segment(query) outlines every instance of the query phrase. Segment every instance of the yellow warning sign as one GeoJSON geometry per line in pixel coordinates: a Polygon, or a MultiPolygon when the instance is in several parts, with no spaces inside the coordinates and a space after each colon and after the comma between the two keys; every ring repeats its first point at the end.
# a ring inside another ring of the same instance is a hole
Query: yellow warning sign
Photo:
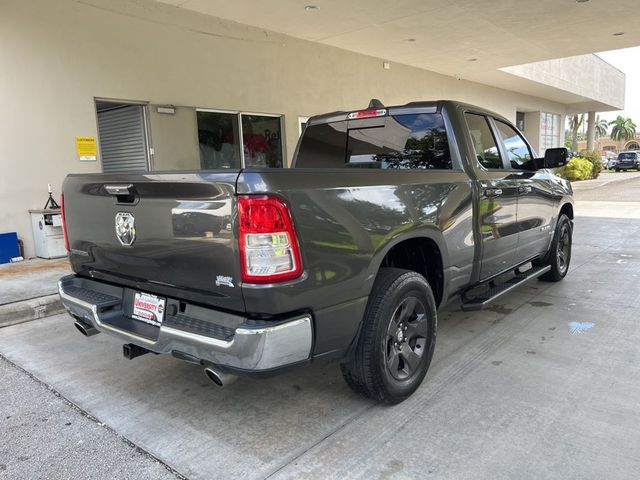
{"type": "Polygon", "coordinates": [[[97,158],[97,149],[96,138],[93,136],[76,136],[76,148],[78,157],[82,161],[95,161],[97,158]]]}

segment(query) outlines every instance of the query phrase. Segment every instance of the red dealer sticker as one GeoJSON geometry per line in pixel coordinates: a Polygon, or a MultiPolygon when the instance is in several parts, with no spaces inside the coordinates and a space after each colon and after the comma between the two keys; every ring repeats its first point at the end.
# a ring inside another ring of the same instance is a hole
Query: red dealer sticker
{"type": "Polygon", "coordinates": [[[135,292],[134,303],[132,317],[155,326],[160,326],[163,319],[165,308],[165,299],[150,294],[139,292],[135,292]]]}

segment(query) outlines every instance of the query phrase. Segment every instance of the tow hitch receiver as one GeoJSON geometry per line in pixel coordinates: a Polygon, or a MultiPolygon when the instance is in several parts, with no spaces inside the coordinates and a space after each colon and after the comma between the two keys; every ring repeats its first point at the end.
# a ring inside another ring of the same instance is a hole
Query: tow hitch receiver
{"type": "Polygon", "coordinates": [[[123,353],[124,357],[130,360],[145,354],[150,353],[156,353],[149,350],[134,344],[123,344],[123,353]]]}

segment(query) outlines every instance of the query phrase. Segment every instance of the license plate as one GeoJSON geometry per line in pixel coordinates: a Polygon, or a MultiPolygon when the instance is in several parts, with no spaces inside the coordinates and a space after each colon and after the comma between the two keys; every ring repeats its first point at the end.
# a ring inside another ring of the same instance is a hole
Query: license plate
{"type": "Polygon", "coordinates": [[[134,303],[132,317],[139,320],[155,326],[160,326],[164,317],[165,305],[166,300],[151,294],[135,292],[134,303]]]}

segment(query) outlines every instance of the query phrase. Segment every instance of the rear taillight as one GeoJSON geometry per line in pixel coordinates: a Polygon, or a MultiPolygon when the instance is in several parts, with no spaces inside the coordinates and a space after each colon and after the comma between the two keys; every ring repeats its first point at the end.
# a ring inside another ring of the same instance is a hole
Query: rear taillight
{"type": "Polygon", "coordinates": [[[265,195],[239,195],[238,200],[238,224],[239,244],[241,260],[241,274],[243,282],[250,283],[271,283],[294,279],[300,277],[303,271],[299,246],[296,237],[290,212],[286,204],[277,197],[265,195]]]}
{"type": "Polygon", "coordinates": [[[65,207],[64,194],[61,194],[61,207],[62,227],[64,240],[64,244],[67,251],[68,253],[70,250],[69,243],[66,224],[65,207]]]}

